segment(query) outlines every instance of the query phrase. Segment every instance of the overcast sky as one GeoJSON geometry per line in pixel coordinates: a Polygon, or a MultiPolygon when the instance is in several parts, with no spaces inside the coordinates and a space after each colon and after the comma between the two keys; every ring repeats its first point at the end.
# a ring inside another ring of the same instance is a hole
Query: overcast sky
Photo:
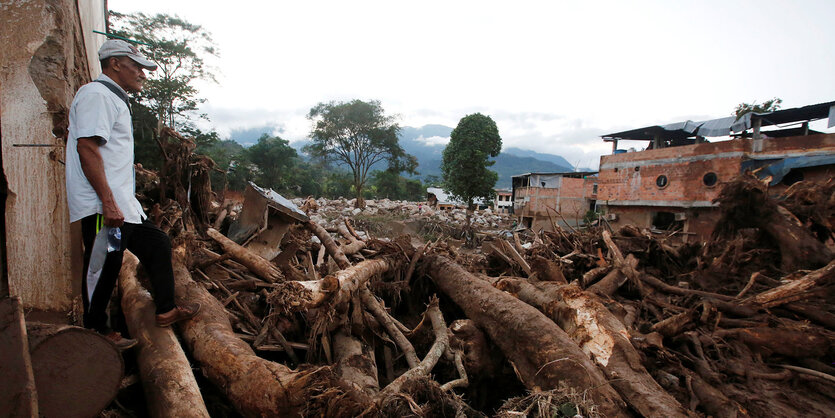
{"type": "Polygon", "coordinates": [[[237,128],[274,126],[280,136],[291,141],[306,138],[311,126],[305,115],[319,101],[379,99],[387,113],[399,115],[402,127],[441,124],[454,127],[464,115],[480,111],[496,120],[505,145],[562,155],[573,164],[597,168],[600,155],[612,150],[598,135],[649,125],[729,116],[737,103],[781,97],[785,108],[835,100],[835,1],[660,1],[656,2],[592,1],[566,3],[554,1],[315,1],[225,2],[181,0],[108,0],[110,9],[125,13],[135,12],[175,14],[212,32],[221,56],[215,63],[219,84],[199,86],[207,101],[203,107],[222,136],[237,128]]]}

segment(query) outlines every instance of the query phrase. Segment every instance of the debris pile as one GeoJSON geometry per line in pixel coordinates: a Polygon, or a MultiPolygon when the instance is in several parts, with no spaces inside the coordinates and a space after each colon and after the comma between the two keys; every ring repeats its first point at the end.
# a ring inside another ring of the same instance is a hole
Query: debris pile
{"type": "MultiPolygon", "coordinates": [[[[309,198],[307,199],[293,199],[293,203],[300,207],[304,207],[307,202],[312,201],[306,205],[310,210],[311,219],[326,227],[331,227],[334,221],[339,222],[342,217],[367,217],[382,216],[399,217],[415,220],[453,224],[460,226],[466,225],[467,219],[467,212],[464,208],[440,209],[434,208],[424,202],[415,202],[384,199],[365,201],[366,207],[362,209],[355,207],[355,199],[339,199],[331,200],[322,198],[316,199],[309,198]]],[[[488,229],[507,228],[510,224],[510,215],[503,213],[496,213],[491,208],[473,211],[471,215],[471,223],[479,228],[488,229]]]]}
{"type": "MultiPolygon", "coordinates": [[[[176,297],[204,305],[199,315],[178,328],[186,349],[206,379],[201,387],[207,406],[228,405],[244,416],[308,415],[325,416],[701,416],[826,416],[834,407],[835,315],[832,310],[835,263],[833,255],[833,182],[821,185],[799,183],[775,201],[755,179],[741,178],[726,185],[719,199],[723,217],[709,243],[678,245],[631,226],[615,231],[602,227],[577,231],[494,233],[506,217],[482,212],[482,237],[473,248],[443,237],[424,242],[417,236],[371,233],[363,227],[363,215],[388,216],[395,222],[417,216],[453,221],[457,216],[407,202],[368,200],[366,210],[355,209],[349,200],[301,199],[289,203],[262,189],[246,190],[244,202],[214,202],[204,222],[169,222],[175,247],[176,297]]],[[[192,370],[188,363],[146,376],[153,346],[171,343],[144,334],[138,356],[142,379],[178,381],[192,370]]],[[[180,400],[147,390],[147,404],[160,406],[180,400]]],[[[133,263],[126,262],[122,280],[143,276],[133,263]]]]}

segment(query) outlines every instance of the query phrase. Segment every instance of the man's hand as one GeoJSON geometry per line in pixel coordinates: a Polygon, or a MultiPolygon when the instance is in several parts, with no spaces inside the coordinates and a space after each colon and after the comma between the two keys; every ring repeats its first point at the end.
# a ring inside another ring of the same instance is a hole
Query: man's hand
{"type": "Polygon", "coordinates": [[[104,204],[102,205],[104,221],[104,225],[111,227],[121,227],[124,222],[124,217],[121,211],[118,206],[114,201],[109,204],[104,204]]]}
{"type": "Polygon", "coordinates": [[[120,227],[124,222],[124,216],[114,199],[112,192],[107,182],[102,158],[99,149],[99,144],[103,141],[97,137],[90,137],[88,138],[79,138],[77,148],[83,172],[97,194],[102,203],[102,214],[104,218],[104,224],[110,227],[120,227]]]}

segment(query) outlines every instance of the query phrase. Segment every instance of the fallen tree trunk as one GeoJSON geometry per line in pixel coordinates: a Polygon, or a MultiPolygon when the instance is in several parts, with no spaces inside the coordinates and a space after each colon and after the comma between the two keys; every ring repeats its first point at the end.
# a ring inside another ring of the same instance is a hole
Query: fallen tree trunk
{"type": "Polygon", "coordinates": [[[372,314],[391,337],[403,353],[410,368],[416,367],[419,362],[414,347],[397,327],[390,316],[375,296],[367,287],[363,287],[360,291],[359,295],[362,303],[372,314]]]}
{"type": "Polygon", "coordinates": [[[564,331],[536,309],[474,277],[460,266],[443,257],[435,255],[424,258],[426,271],[438,288],[455,301],[464,311],[469,319],[473,320],[488,334],[514,366],[522,383],[529,388],[547,390],[557,388],[561,382],[581,392],[585,390],[599,407],[601,412],[609,416],[619,416],[627,414],[625,404],[600,371],[564,331]]]}
{"type": "Polygon", "coordinates": [[[19,296],[8,296],[0,297],[0,358],[4,360],[0,364],[0,373],[3,377],[0,381],[0,416],[15,417],[31,417],[38,416],[38,402],[35,383],[29,351],[23,310],[19,296]]]}
{"type": "Polygon", "coordinates": [[[824,267],[810,273],[799,279],[794,280],[788,283],[766,291],[744,300],[743,303],[757,305],[767,308],[771,308],[802,299],[810,293],[816,287],[835,281],[835,260],[832,260],[824,267]]]}
{"type": "Polygon", "coordinates": [[[363,241],[358,239],[350,232],[345,224],[340,224],[337,229],[340,234],[349,240],[349,244],[347,244],[341,247],[343,254],[348,255],[356,254],[361,250],[366,247],[366,243],[363,241]]]}
{"type": "Polygon", "coordinates": [[[816,358],[824,356],[833,347],[833,338],[808,330],[799,330],[783,328],[753,327],[722,330],[716,330],[714,335],[724,338],[736,337],[755,349],[765,349],[781,355],[798,358],[816,358]]]}
{"type": "Polygon", "coordinates": [[[424,359],[416,366],[404,373],[383,389],[380,394],[380,400],[385,401],[387,397],[391,396],[399,392],[403,385],[409,380],[428,375],[449,347],[449,339],[446,325],[439,307],[439,303],[437,298],[433,298],[427,310],[427,315],[430,319],[435,337],[435,341],[424,359]]]}
{"type": "Polygon", "coordinates": [[[351,335],[350,330],[344,327],[334,334],[333,341],[333,348],[335,364],[334,368],[337,375],[344,381],[352,385],[353,389],[367,395],[363,398],[370,402],[380,389],[377,377],[377,368],[372,347],[351,335]]]}
{"type": "Polygon", "coordinates": [[[267,260],[239,245],[216,230],[212,228],[208,228],[207,233],[211,238],[220,244],[225,253],[231,254],[232,258],[248,268],[251,271],[263,279],[271,283],[275,283],[283,279],[281,272],[267,260]]]}
{"type": "Polygon", "coordinates": [[[645,416],[685,417],[689,414],[677,401],[656,382],[641,363],[640,356],[629,340],[629,334],[624,326],[603,304],[596,296],[582,290],[576,285],[559,285],[552,282],[539,282],[534,285],[518,279],[503,279],[495,286],[500,289],[509,289],[521,299],[542,311],[564,330],[584,352],[594,360],[610,381],[611,385],[620,393],[630,406],[645,416]]]}
{"type": "Polygon", "coordinates": [[[320,306],[328,301],[334,305],[345,301],[374,275],[383,273],[395,269],[403,263],[399,258],[385,257],[376,259],[367,260],[316,281],[295,282],[297,281],[280,283],[270,295],[270,302],[273,306],[281,307],[287,311],[303,311],[320,306]]]}
{"type": "Polygon", "coordinates": [[[172,328],[157,327],[155,319],[155,306],[150,294],[140,284],[136,276],[138,259],[126,250],[119,278],[119,284],[122,295],[121,304],[132,337],[139,341],[137,359],[144,391],[148,404],[148,413],[153,417],[210,417],[189,363],[172,328]]]}
{"type": "Polygon", "coordinates": [[[40,416],[49,417],[89,417],[96,416],[116,397],[124,371],[124,367],[121,354],[112,342],[97,332],[75,326],[32,323],[28,323],[27,328],[31,361],[37,391],[38,409],[40,416]]]}
{"type": "Polygon", "coordinates": [[[536,256],[531,259],[530,264],[531,268],[536,274],[538,279],[542,281],[549,281],[567,285],[567,281],[559,265],[551,260],[541,256],[536,256]]]}
{"type": "Polygon", "coordinates": [[[308,221],[305,225],[319,240],[325,248],[327,252],[334,260],[339,268],[344,269],[350,266],[350,262],[340,248],[336,243],[333,238],[323,227],[312,221],[308,221]]]}
{"type": "Polygon", "coordinates": [[[202,304],[201,310],[196,317],[180,324],[181,333],[194,358],[210,381],[217,385],[239,412],[246,416],[281,416],[300,415],[311,397],[325,388],[336,387],[335,379],[329,368],[316,368],[294,371],[285,366],[258,357],[247,343],[236,337],[223,306],[201,286],[193,281],[182,260],[185,250],[181,247],[176,249],[174,266],[176,295],[178,299],[202,304]]]}

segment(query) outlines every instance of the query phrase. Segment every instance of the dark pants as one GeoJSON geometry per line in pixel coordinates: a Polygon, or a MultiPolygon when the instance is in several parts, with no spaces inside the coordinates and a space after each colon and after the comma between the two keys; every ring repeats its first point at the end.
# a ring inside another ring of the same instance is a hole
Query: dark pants
{"type": "Polygon", "coordinates": [[[171,260],[171,246],[169,236],[148,220],[141,224],[124,223],[121,228],[122,238],[122,251],[115,251],[107,254],[101,275],[92,295],[92,300],[88,296],[87,281],[86,277],[94,241],[101,224],[102,215],[91,215],[81,220],[84,251],[82,285],[84,308],[83,327],[97,330],[102,333],[110,332],[107,322],[108,318],[107,308],[122,265],[123,250],[130,250],[139,260],[149,275],[157,313],[167,312],[175,307],[173,270],[171,260]]]}

